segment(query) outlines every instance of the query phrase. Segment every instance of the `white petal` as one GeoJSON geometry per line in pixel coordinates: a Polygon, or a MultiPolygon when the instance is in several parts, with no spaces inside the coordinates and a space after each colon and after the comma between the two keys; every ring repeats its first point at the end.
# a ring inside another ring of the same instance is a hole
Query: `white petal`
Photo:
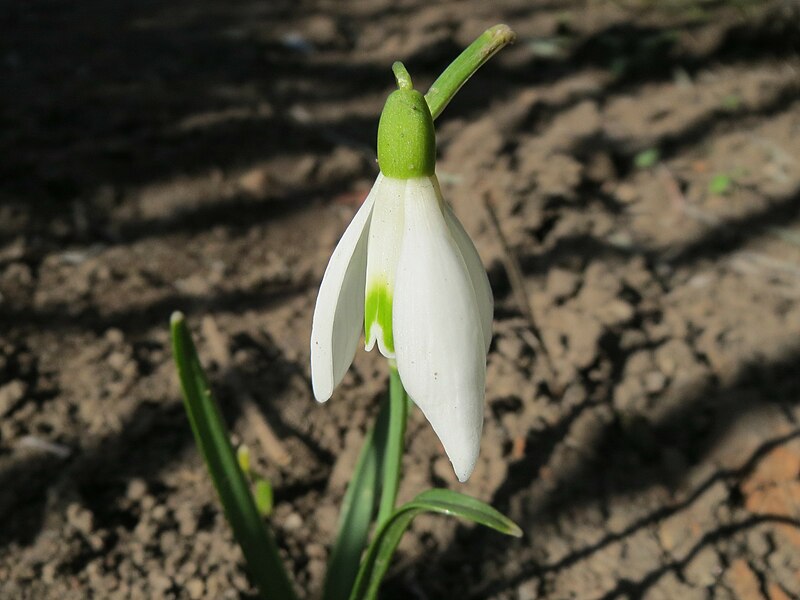
{"type": "Polygon", "coordinates": [[[478,456],[482,426],[486,360],[484,337],[479,311],[469,272],[445,220],[444,207],[430,178],[408,180],[405,208],[405,229],[398,267],[393,315],[396,358],[400,377],[410,396],[421,409],[439,437],[460,481],[465,481],[473,470],[478,456]]]}
{"type": "Polygon", "coordinates": [[[384,177],[376,194],[375,204],[370,224],[367,263],[365,298],[366,309],[365,330],[365,347],[369,352],[377,341],[380,352],[388,358],[395,358],[391,321],[396,272],[403,232],[403,205],[407,180],[384,177]]]}
{"type": "Polygon", "coordinates": [[[493,311],[493,295],[486,271],[475,246],[450,206],[445,204],[445,218],[450,232],[460,251],[468,271],[478,305],[486,352],[488,352],[492,337],[493,311]]]}
{"type": "Polygon", "coordinates": [[[379,175],[371,191],[345,231],[332,254],[321,283],[314,312],[311,339],[311,371],[314,394],[319,403],[329,399],[335,386],[340,383],[353,360],[362,329],[364,317],[364,293],[369,225],[376,194],[383,176],[379,175]]]}

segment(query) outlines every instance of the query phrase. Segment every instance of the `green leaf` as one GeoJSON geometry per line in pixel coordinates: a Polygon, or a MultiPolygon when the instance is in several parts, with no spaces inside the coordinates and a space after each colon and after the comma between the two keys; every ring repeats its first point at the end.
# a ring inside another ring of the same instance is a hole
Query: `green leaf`
{"type": "Polygon", "coordinates": [[[242,444],[237,448],[236,453],[237,461],[240,468],[246,478],[250,478],[250,454],[248,446],[244,444],[242,444]]]}
{"type": "Polygon", "coordinates": [[[708,189],[711,194],[718,195],[726,195],[731,191],[733,183],[732,179],[729,175],[722,173],[724,174],[718,174],[713,177],[709,183],[708,189]]]}
{"type": "Polygon", "coordinates": [[[353,474],[342,502],[338,533],[328,561],[325,581],[323,589],[323,600],[340,600],[348,596],[358,573],[360,560],[366,544],[380,488],[380,478],[383,455],[381,450],[385,445],[388,431],[389,413],[389,402],[384,402],[373,429],[369,431],[360,452],[353,474]]]}
{"type": "Polygon", "coordinates": [[[638,153],[634,159],[635,166],[640,169],[649,168],[655,165],[660,160],[660,151],[656,148],[650,148],[638,153]]]}
{"type": "Polygon", "coordinates": [[[412,501],[398,508],[374,536],[360,569],[349,600],[371,600],[376,598],[381,582],[387,571],[392,557],[405,531],[416,516],[425,512],[432,512],[461,517],[496,530],[509,536],[522,537],[522,531],[515,523],[487,504],[465,495],[448,490],[434,489],[420,494],[412,501]]]}
{"type": "Polygon", "coordinates": [[[723,98],[722,103],[722,107],[726,110],[730,111],[734,111],[738,110],[741,106],[742,101],[741,97],[735,94],[729,94],[723,98]]]}
{"type": "Polygon", "coordinates": [[[270,531],[264,524],[255,504],[247,482],[239,466],[218,407],[211,394],[210,388],[183,315],[177,312],[171,316],[171,327],[173,354],[180,380],[185,407],[197,445],[204,459],[236,539],[242,549],[251,579],[264,598],[292,600],[296,598],[280,557],[277,545],[270,531]]]}
{"type": "Polygon", "coordinates": [[[257,479],[255,483],[255,500],[258,511],[263,517],[267,517],[271,514],[273,506],[273,492],[271,484],[266,479],[257,479]]]}

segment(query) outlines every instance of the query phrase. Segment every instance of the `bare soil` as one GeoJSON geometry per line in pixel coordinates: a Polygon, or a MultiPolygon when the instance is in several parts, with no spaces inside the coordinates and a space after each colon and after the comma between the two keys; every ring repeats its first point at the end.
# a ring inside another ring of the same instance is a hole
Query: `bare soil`
{"type": "Polygon", "coordinates": [[[311,597],[318,593],[344,487],[388,377],[380,357],[359,351],[353,368],[326,406],[315,404],[309,386],[308,342],[313,302],[328,255],[376,175],[374,141],[380,107],[393,86],[390,63],[401,58],[423,90],[464,45],[492,23],[509,22],[520,38],[469,82],[439,121],[439,179],[486,263],[497,302],[480,463],[468,484],[459,486],[431,430],[417,410],[410,421],[402,499],[431,486],[452,487],[491,502],[522,525],[526,536],[516,541],[444,517],[420,517],[405,540],[384,588],[384,598],[787,600],[800,595],[800,9],[796,1],[445,2],[132,1],[67,3],[39,1],[3,5],[0,29],[0,381],[0,597],[9,599],[254,598],[241,561],[195,448],[181,405],[168,345],[168,314],[178,308],[188,315],[236,440],[250,445],[257,468],[275,484],[274,527],[298,585],[311,597]],[[229,362],[214,360],[211,336],[231,353],[229,362]],[[266,422],[280,441],[263,443],[266,422]]]}

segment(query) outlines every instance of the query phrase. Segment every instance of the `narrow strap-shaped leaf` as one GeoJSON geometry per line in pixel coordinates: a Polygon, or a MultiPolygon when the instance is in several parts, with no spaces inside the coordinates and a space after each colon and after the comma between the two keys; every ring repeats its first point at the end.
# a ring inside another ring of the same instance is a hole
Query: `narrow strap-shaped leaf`
{"type": "Polygon", "coordinates": [[[348,597],[357,575],[362,554],[365,549],[380,487],[383,452],[388,432],[390,409],[389,402],[385,402],[382,406],[373,429],[367,434],[341,506],[338,533],[328,561],[323,594],[323,600],[340,600],[348,597]]]}
{"type": "Polygon", "coordinates": [[[361,565],[356,581],[349,600],[371,600],[376,598],[381,582],[387,571],[392,557],[405,531],[416,516],[424,512],[432,512],[461,517],[491,528],[507,535],[518,537],[522,536],[522,531],[515,523],[487,504],[465,495],[448,490],[434,489],[420,494],[412,501],[398,508],[376,534],[361,565]]]}
{"type": "Polygon", "coordinates": [[[510,519],[486,503],[461,493],[446,489],[431,489],[420,493],[412,503],[425,505],[429,510],[466,519],[513,537],[521,537],[523,533],[519,526],[510,519]]]}
{"type": "Polygon", "coordinates": [[[184,405],[199,449],[204,459],[236,539],[242,549],[251,578],[263,597],[278,600],[295,600],[295,595],[279,554],[277,545],[271,533],[262,520],[231,445],[218,407],[211,394],[209,385],[184,318],[181,313],[173,313],[171,320],[172,346],[183,393],[184,405]]]}

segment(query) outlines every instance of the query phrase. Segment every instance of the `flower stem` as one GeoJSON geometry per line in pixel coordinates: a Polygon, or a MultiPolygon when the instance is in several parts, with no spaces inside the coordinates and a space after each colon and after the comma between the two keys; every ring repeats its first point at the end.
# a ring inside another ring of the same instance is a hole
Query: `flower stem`
{"type": "Polygon", "coordinates": [[[460,54],[435,81],[425,95],[432,117],[436,119],[467,80],[498,51],[516,39],[516,35],[507,25],[499,24],[488,29],[460,54]]]}
{"type": "Polygon", "coordinates": [[[380,527],[391,515],[394,509],[397,495],[402,467],[402,459],[407,416],[407,394],[403,386],[396,368],[390,367],[390,387],[389,400],[390,406],[389,427],[383,459],[382,480],[383,485],[376,526],[380,527]]]}

